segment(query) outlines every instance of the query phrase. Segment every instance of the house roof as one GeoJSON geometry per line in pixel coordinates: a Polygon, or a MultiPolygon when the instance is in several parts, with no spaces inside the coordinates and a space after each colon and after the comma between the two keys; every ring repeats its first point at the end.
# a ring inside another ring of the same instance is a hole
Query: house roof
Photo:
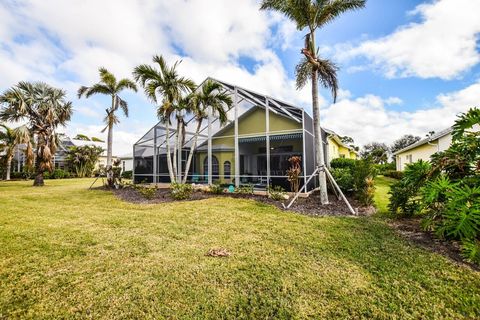
{"type": "MultiPolygon", "coordinates": [[[[244,100],[256,106],[264,108],[268,105],[268,108],[274,113],[288,118],[302,124],[302,118],[304,114],[307,117],[311,118],[304,110],[304,109],[270,96],[258,93],[254,91],[219,80],[209,77],[208,77],[197,87],[197,91],[206,81],[211,80],[220,84],[224,89],[232,94],[236,92],[240,100],[244,100]]],[[[135,143],[137,145],[153,139],[153,135],[148,134],[155,128],[163,128],[163,122],[157,122],[146,134],[135,143]]],[[[173,125],[170,129],[172,137],[176,132],[173,125]]],[[[187,123],[194,120],[192,117],[187,123]]],[[[214,135],[218,133],[214,131],[214,135]]],[[[228,111],[232,110],[233,106],[228,111]]],[[[201,131],[206,129],[204,127],[201,131]]]]}
{"type": "Polygon", "coordinates": [[[415,148],[433,141],[443,137],[451,133],[453,129],[454,128],[450,127],[448,128],[443,130],[436,133],[431,136],[424,139],[418,141],[408,146],[393,153],[393,155],[396,155],[415,148]]]}
{"type": "Polygon", "coordinates": [[[327,134],[328,135],[329,135],[341,146],[347,149],[352,152],[356,153],[358,152],[351,147],[346,145],[342,142],[342,141],[340,137],[337,133],[332,130],[326,128],[322,128],[327,134]]]}

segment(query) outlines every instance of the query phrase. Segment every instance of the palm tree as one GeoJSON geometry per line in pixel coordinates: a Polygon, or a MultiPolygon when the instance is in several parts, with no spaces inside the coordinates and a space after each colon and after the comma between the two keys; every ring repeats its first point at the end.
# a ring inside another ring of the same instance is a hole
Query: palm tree
{"type": "MultiPolygon", "coordinates": [[[[299,31],[307,29],[307,33],[305,37],[305,46],[301,51],[304,57],[296,67],[296,81],[297,89],[303,88],[308,81],[311,80],[312,86],[312,106],[314,125],[314,134],[316,149],[316,163],[322,170],[325,165],[323,146],[321,134],[319,104],[318,101],[318,90],[317,81],[325,88],[330,88],[335,102],[338,88],[338,82],[336,73],[338,69],[331,61],[324,59],[318,58],[318,50],[315,44],[315,31],[320,28],[331,22],[343,13],[352,10],[364,8],[366,0],[263,0],[261,6],[261,10],[272,10],[280,12],[295,23],[299,31]]],[[[321,203],[328,204],[328,200],[325,171],[321,170],[319,175],[321,203]]]]}
{"type": "Polygon", "coordinates": [[[180,61],[175,62],[172,67],[168,66],[163,56],[154,55],[153,61],[158,68],[145,64],[140,65],[135,68],[133,74],[136,81],[139,82],[144,89],[146,95],[153,103],[158,104],[157,110],[157,114],[160,120],[165,123],[166,135],[167,163],[171,182],[177,182],[176,176],[177,170],[176,157],[177,149],[181,143],[180,139],[182,136],[181,131],[184,125],[182,109],[184,109],[182,102],[183,97],[195,89],[195,83],[190,79],[180,76],[176,69],[180,61]],[[172,114],[177,117],[177,137],[174,149],[174,158],[172,163],[170,143],[170,127],[172,114]]]}
{"type": "Polygon", "coordinates": [[[6,180],[10,180],[11,166],[14,155],[15,150],[21,142],[17,133],[17,130],[11,128],[4,124],[0,124],[0,127],[4,129],[0,133],[0,151],[5,152],[6,176],[6,180]]]}
{"type": "Polygon", "coordinates": [[[56,129],[60,126],[65,126],[70,119],[73,111],[71,102],[65,100],[66,91],[52,87],[45,83],[39,82],[21,82],[4,92],[0,97],[0,103],[4,105],[0,110],[0,120],[16,122],[19,121],[25,121],[28,123],[16,129],[18,139],[27,144],[26,154],[27,158],[27,165],[31,166],[33,162],[32,139],[33,137],[36,147],[36,159],[35,164],[36,174],[34,182],[34,186],[44,186],[43,176],[44,172],[53,170],[53,157],[56,151],[58,143],[56,129]]]}
{"type": "Polygon", "coordinates": [[[226,93],[221,91],[222,87],[219,83],[212,80],[207,80],[202,86],[198,93],[196,92],[189,95],[187,104],[194,115],[197,125],[192,144],[190,147],[189,155],[186,163],[185,172],[183,179],[183,183],[186,183],[196,145],[203,120],[208,117],[208,108],[211,108],[211,113],[219,119],[220,125],[224,125],[227,121],[227,116],[225,107],[229,108],[233,104],[231,97],[226,93]]]}
{"type": "Polygon", "coordinates": [[[113,126],[119,123],[119,119],[115,113],[120,107],[127,118],[128,116],[128,103],[119,96],[120,92],[126,89],[130,89],[136,92],[137,88],[134,82],[129,79],[125,78],[118,81],[114,75],[105,68],[99,68],[100,82],[96,83],[89,87],[81,86],[78,91],[78,98],[84,96],[88,98],[93,95],[100,94],[111,96],[111,106],[104,111],[106,111],[106,115],[104,119],[106,126],[102,131],[103,132],[108,129],[107,142],[107,165],[106,169],[107,175],[107,183],[111,188],[114,184],[112,165],[112,154],[113,132],[113,126]]]}

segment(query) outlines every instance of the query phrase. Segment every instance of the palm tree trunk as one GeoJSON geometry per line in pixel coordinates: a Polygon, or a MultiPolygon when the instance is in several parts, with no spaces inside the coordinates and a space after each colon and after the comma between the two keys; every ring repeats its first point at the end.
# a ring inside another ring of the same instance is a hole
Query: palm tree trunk
{"type": "Polygon", "coordinates": [[[167,118],[166,125],[166,140],[167,160],[167,165],[170,177],[170,181],[171,183],[175,183],[176,182],[174,173],[173,172],[172,161],[171,157],[170,142],[170,130],[169,121],[167,118]]]}
{"type": "Polygon", "coordinates": [[[39,139],[38,142],[37,151],[37,155],[35,163],[35,169],[36,167],[35,174],[35,180],[33,180],[33,186],[36,187],[41,187],[45,185],[45,183],[43,180],[43,171],[44,171],[41,167],[40,162],[44,161],[43,160],[41,156],[42,152],[42,148],[43,148],[41,139],[39,139]]]}
{"type": "Polygon", "coordinates": [[[196,147],[198,137],[202,122],[202,119],[199,119],[197,125],[196,131],[195,134],[194,139],[190,148],[189,155],[186,163],[185,172],[183,179],[183,183],[186,183],[191,164],[191,162],[193,158],[194,151],[196,147]]]}
{"type": "MultiPolygon", "coordinates": [[[[323,145],[323,141],[321,133],[320,118],[320,113],[318,99],[318,75],[317,70],[314,69],[312,72],[312,105],[314,128],[314,138],[316,149],[315,157],[317,165],[325,168],[324,150],[323,145]]],[[[328,197],[325,171],[321,170],[319,174],[320,200],[322,205],[329,204],[328,197]]],[[[311,35],[312,47],[315,50],[315,35],[313,31],[311,31],[311,35]]],[[[315,55],[315,51],[312,53],[315,55]]]]}
{"type": "Polygon", "coordinates": [[[6,166],[6,179],[7,181],[10,180],[11,176],[10,178],[11,172],[11,165],[13,157],[13,153],[12,155],[8,155],[7,157],[6,166]]]}
{"type": "Polygon", "coordinates": [[[108,186],[112,187],[114,183],[113,179],[112,160],[112,152],[113,132],[113,124],[109,124],[108,128],[107,145],[107,164],[106,168],[107,182],[108,186]]]}
{"type": "MultiPolygon", "coordinates": [[[[107,143],[107,156],[106,175],[107,183],[109,187],[113,187],[114,185],[114,180],[112,166],[112,156],[113,134],[113,123],[109,120],[108,126],[107,143]]],[[[116,102],[116,97],[114,94],[112,97],[112,102],[111,113],[114,110],[116,102]]]]}

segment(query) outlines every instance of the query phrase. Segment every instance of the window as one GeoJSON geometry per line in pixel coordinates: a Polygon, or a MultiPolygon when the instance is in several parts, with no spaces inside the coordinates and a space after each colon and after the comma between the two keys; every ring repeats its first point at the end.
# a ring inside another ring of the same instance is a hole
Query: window
{"type": "Polygon", "coordinates": [[[225,161],[224,164],[224,179],[230,179],[231,175],[231,162],[229,161],[225,161]]]}
{"type": "MultiPolygon", "coordinates": [[[[218,158],[217,160],[216,156],[212,155],[212,177],[216,178],[217,177],[218,179],[219,173],[219,167],[218,158]]],[[[208,169],[208,155],[204,160],[204,174],[207,175],[209,174],[208,169]]]]}
{"type": "Polygon", "coordinates": [[[407,163],[412,163],[412,155],[411,154],[409,155],[406,156],[407,163]]]}

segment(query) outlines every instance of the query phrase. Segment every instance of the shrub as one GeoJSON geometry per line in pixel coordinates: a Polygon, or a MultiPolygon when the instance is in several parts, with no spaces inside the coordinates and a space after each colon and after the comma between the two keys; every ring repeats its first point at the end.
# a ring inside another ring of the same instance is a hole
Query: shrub
{"type": "Polygon", "coordinates": [[[178,200],[185,200],[190,198],[193,191],[193,188],[191,184],[173,183],[172,182],[170,192],[173,199],[178,200]]]}
{"type": "Polygon", "coordinates": [[[149,200],[153,199],[157,191],[158,190],[156,186],[152,188],[153,187],[149,187],[137,185],[136,184],[135,188],[145,199],[149,200]]]}
{"type": "Polygon", "coordinates": [[[402,171],[390,170],[388,170],[384,172],[383,175],[387,177],[393,178],[398,180],[402,179],[404,175],[402,171]]]}
{"type": "Polygon", "coordinates": [[[394,171],[396,170],[396,164],[393,162],[389,163],[381,164],[375,164],[375,168],[380,175],[386,175],[387,172],[394,171]]]}
{"type": "Polygon", "coordinates": [[[70,172],[60,169],[55,169],[51,174],[51,179],[61,179],[70,178],[71,176],[70,172]]]}
{"type": "Polygon", "coordinates": [[[371,206],[374,202],[373,198],[375,189],[374,183],[374,179],[376,175],[376,171],[372,161],[368,159],[363,159],[355,161],[355,165],[352,172],[355,192],[355,195],[362,205],[371,206]]]}
{"type": "Polygon", "coordinates": [[[352,159],[344,158],[335,158],[337,159],[332,159],[330,163],[331,168],[344,168],[353,169],[355,166],[356,160],[352,159]]]}
{"type": "Polygon", "coordinates": [[[466,260],[472,263],[475,263],[480,265],[480,241],[478,240],[472,239],[470,240],[466,240],[462,241],[461,250],[462,248],[462,255],[465,259],[466,260]]]}
{"type": "Polygon", "coordinates": [[[251,184],[247,184],[249,185],[242,185],[237,188],[236,188],[235,192],[239,194],[253,194],[254,190],[254,186],[251,184]]]}
{"type": "Polygon", "coordinates": [[[275,187],[269,186],[267,190],[269,197],[274,200],[277,201],[285,200],[286,193],[284,189],[280,186],[273,186],[275,187]]]}
{"type": "Polygon", "coordinates": [[[217,183],[215,183],[209,186],[209,192],[215,194],[222,194],[224,192],[224,188],[221,184],[217,183]]]}
{"type": "Polygon", "coordinates": [[[404,216],[410,216],[418,212],[420,208],[419,198],[420,194],[420,188],[424,186],[429,176],[431,165],[427,162],[420,160],[417,162],[407,165],[402,179],[394,183],[389,191],[390,197],[389,209],[392,213],[404,216]]]}
{"type": "Polygon", "coordinates": [[[132,179],[133,172],[131,171],[133,170],[129,170],[127,171],[123,171],[121,175],[122,178],[125,179],[132,179]]]}
{"type": "Polygon", "coordinates": [[[349,168],[331,168],[331,173],[341,190],[346,193],[351,193],[353,192],[355,187],[354,184],[354,179],[352,174],[352,170],[349,168]]]}
{"type": "Polygon", "coordinates": [[[475,238],[479,235],[480,227],[480,186],[472,187],[465,185],[455,185],[455,184],[441,196],[446,198],[445,199],[441,209],[436,215],[438,221],[435,225],[435,231],[438,236],[447,238],[462,239],[471,239],[475,238]]]}

